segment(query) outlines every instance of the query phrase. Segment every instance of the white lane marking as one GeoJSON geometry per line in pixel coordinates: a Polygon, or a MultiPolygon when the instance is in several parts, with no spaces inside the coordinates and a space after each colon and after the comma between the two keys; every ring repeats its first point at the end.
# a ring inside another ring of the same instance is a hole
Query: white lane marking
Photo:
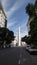
{"type": "Polygon", "coordinates": [[[19,58],[18,64],[22,63],[21,62],[19,58]]]}

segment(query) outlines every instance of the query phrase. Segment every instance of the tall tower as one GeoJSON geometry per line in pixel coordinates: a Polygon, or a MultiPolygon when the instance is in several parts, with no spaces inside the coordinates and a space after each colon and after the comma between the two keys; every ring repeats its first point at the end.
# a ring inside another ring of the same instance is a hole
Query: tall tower
{"type": "Polygon", "coordinates": [[[21,46],[21,42],[20,31],[20,26],[18,29],[18,46],[21,46]]]}
{"type": "Polygon", "coordinates": [[[2,3],[0,1],[0,27],[3,28],[7,27],[7,24],[6,15],[3,9],[2,3]]]}

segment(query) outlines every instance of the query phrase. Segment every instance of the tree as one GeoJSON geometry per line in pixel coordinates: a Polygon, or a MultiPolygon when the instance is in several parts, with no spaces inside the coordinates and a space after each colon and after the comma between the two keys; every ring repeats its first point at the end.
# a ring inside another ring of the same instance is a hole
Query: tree
{"type": "Polygon", "coordinates": [[[32,22],[31,20],[30,26],[30,30],[29,34],[31,34],[31,39],[34,44],[37,45],[37,18],[36,16],[32,22]]]}
{"type": "Polygon", "coordinates": [[[34,16],[35,12],[34,7],[34,5],[29,3],[26,7],[26,12],[29,16],[30,17],[34,16]]]}
{"type": "Polygon", "coordinates": [[[31,37],[26,35],[27,36],[25,36],[20,40],[22,41],[28,43],[26,44],[31,44],[31,37]]]}
{"type": "Polygon", "coordinates": [[[0,47],[5,45],[5,46],[10,44],[13,39],[14,41],[14,32],[9,30],[10,29],[4,28],[0,28],[0,47]]]}
{"type": "Polygon", "coordinates": [[[6,36],[5,37],[6,43],[7,45],[11,43],[12,40],[14,40],[14,32],[13,31],[9,31],[7,28],[6,32],[6,36]]]}
{"type": "Polygon", "coordinates": [[[30,23],[30,29],[29,34],[31,35],[31,39],[30,37],[32,44],[35,44],[33,45],[37,46],[37,0],[36,0],[34,5],[28,4],[28,6],[26,8],[26,12],[29,16],[29,18],[33,17],[31,18],[35,17],[34,18],[30,23]],[[29,7],[29,5],[30,5],[30,6],[29,7]]]}
{"type": "Polygon", "coordinates": [[[6,33],[5,30],[5,28],[0,28],[0,46],[3,45],[6,33]]]}

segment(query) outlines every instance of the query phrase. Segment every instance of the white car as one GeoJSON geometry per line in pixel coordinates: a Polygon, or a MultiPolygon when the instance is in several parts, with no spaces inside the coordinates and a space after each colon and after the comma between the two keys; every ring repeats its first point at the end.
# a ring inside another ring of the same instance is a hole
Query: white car
{"type": "Polygon", "coordinates": [[[30,54],[37,54],[37,48],[33,47],[29,47],[31,48],[27,49],[30,54]]]}
{"type": "Polygon", "coordinates": [[[30,45],[27,45],[26,48],[27,51],[30,47],[31,49],[30,45]]]}

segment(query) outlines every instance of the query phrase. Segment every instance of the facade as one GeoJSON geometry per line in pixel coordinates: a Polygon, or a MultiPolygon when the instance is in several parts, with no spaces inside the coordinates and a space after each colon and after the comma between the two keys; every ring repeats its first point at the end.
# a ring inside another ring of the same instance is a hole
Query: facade
{"type": "Polygon", "coordinates": [[[15,47],[17,43],[16,37],[14,40],[13,39],[10,45],[12,48],[14,46],[15,47]]]}
{"type": "Polygon", "coordinates": [[[5,48],[5,41],[3,39],[4,35],[3,37],[5,31],[4,30],[7,26],[7,19],[6,21],[7,18],[5,13],[3,9],[2,3],[0,1],[0,46],[5,48]],[[1,45],[3,42],[4,44],[1,46],[1,45]]]}
{"type": "Polygon", "coordinates": [[[6,16],[4,12],[3,7],[0,1],[0,27],[4,27],[3,28],[7,27],[7,23],[6,16]]]}
{"type": "Polygon", "coordinates": [[[26,47],[27,43],[23,41],[23,43],[21,40],[21,45],[25,47],[26,47]]]}

